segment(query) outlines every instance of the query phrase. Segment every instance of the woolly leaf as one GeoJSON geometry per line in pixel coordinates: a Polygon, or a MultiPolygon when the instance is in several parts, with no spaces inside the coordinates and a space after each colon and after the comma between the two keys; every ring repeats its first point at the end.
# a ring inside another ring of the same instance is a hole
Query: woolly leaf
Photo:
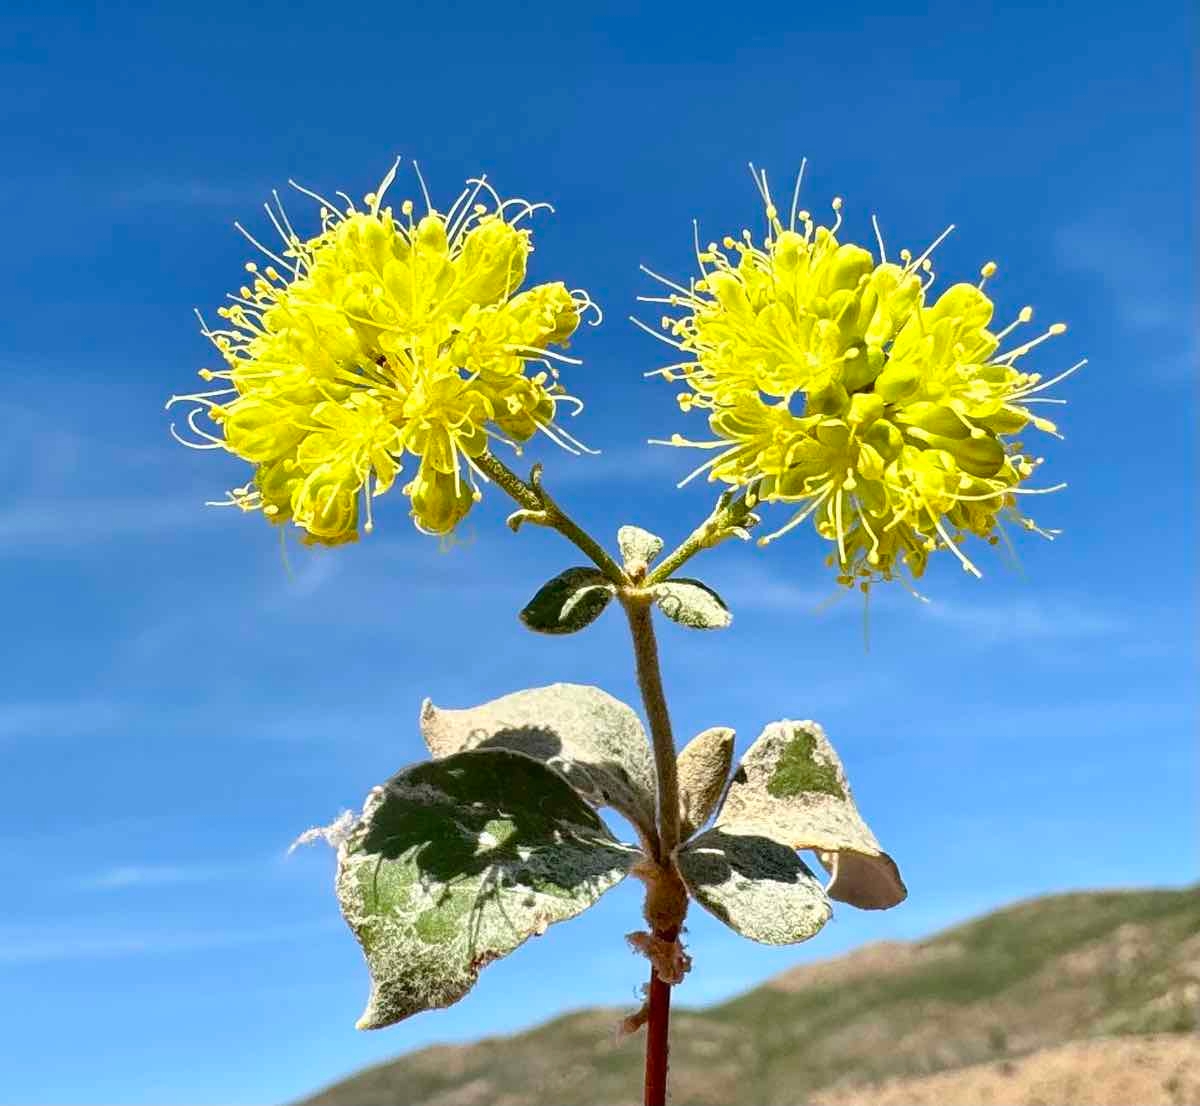
{"type": "Polygon", "coordinates": [[[908,894],[895,862],[885,853],[856,808],[842,764],[820,725],[810,721],[796,722],[783,720],[768,726],[741,759],[715,824],[732,832],[749,832],[751,827],[795,849],[813,850],[832,877],[826,891],[831,897],[865,909],[885,909],[901,902],[908,894]]]}
{"type": "Polygon", "coordinates": [[[656,535],[632,525],[625,525],[618,530],[618,546],[627,569],[636,564],[648,567],[662,551],[664,541],[656,535]]]}
{"type": "Polygon", "coordinates": [[[575,567],[566,570],[544,584],[520,613],[521,621],[532,630],[548,634],[568,634],[580,630],[595,620],[603,611],[615,594],[615,586],[598,570],[585,567],[575,567]]]}
{"type": "Polygon", "coordinates": [[[504,750],[480,750],[408,767],[369,795],[360,817],[339,846],[337,892],[342,913],[363,949],[371,975],[370,996],[358,1028],[383,1028],[423,1010],[451,1005],[467,993],[486,964],[505,955],[553,923],[577,915],[625,876],[639,853],[614,839],[596,815],[560,777],[527,756],[504,750]]]}
{"type": "Polygon", "coordinates": [[[471,708],[456,710],[440,709],[427,700],[422,705],[419,729],[433,757],[442,757],[471,748],[509,748],[535,758],[561,774],[589,803],[612,806],[650,837],[654,834],[656,783],[648,739],[637,715],[630,707],[595,686],[562,683],[519,691],[471,708]]]}
{"type": "Polygon", "coordinates": [[[708,911],[742,935],[764,944],[788,944],[804,941],[816,935],[833,913],[820,882],[790,847],[760,834],[732,833],[715,827],[698,836],[676,854],[679,871],[692,896],[708,911]]]}
{"type": "Polygon", "coordinates": [[[654,586],[651,591],[658,606],[666,616],[679,623],[694,629],[716,629],[728,627],[732,620],[732,615],[723,600],[715,591],[699,581],[681,578],[669,580],[654,586]]]}
{"type": "Polygon", "coordinates": [[[680,800],[681,835],[685,840],[706,822],[716,807],[728,779],[732,761],[735,731],[726,727],[714,727],[704,731],[691,740],[680,752],[677,761],[677,772],[680,800]]]}

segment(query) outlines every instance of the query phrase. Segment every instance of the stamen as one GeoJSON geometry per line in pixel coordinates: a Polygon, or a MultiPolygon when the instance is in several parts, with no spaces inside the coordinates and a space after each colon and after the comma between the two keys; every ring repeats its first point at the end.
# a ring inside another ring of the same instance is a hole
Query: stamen
{"type": "Polygon", "coordinates": [[[326,214],[330,215],[330,221],[335,221],[341,218],[341,215],[337,208],[337,206],[320,195],[299,184],[294,180],[289,177],[288,184],[293,188],[321,204],[326,214]]]}
{"type": "Polygon", "coordinates": [[[477,184],[483,189],[488,192],[494,201],[496,208],[500,209],[503,201],[492,185],[488,182],[486,174],[476,179],[469,179],[467,184],[477,184]]]}
{"type": "Polygon", "coordinates": [[[878,220],[875,214],[872,214],[871,219],[880,253],[880,264],[886,263],[886,253],[883,238],[878,220]]]}
{"type": "Polygon", "coordinates": [[[763,547],[800,525],[827,499],[833,487],[833,483],[829,482],[813,493],[819,497],[794,516],[780,529],[759,539],[757,545],[763,547]]]}
{"type": "Polygon", "coordinates": [[[634,316],[630,316],[629,319],[633,324],[657,339],[681,351],[686,351],[686,346],[682,343],[667,337],[649,326],[634,316]]]}
{"type": "Polygon", "coordinates": [[[664,376],[669,380],[674,379],[669,374],[676,370],[685,370],[698,367],[697,363],[693,361],[687,362],[679,362],[643,373],[643,378],[648,378],[654,376],[664,376]]]}
{"type": "Polygon", "coordinates": [[[797,217],[797,211],[800,192],[806,166],[806,158],[803,158],[797,175],[790,207],[790,211],[789,230],[794,231],[797,217]]]}
{"type": "Polygon", "coordinates": [[[953,541],[944,527],[939,517],[930,506],[923,493],[918,490],[918,494],[935,528],[945,544],[959,560],[965,570],[978,578],[982,579],[982,574],[977,568],[962,552],[957,543],[953,541]]]}
{"type": "Polygon", "coordinates": [[[994,492],[977,495],[962,495],[955,493],[954,498],[961,502],[978,502],[1007,497],[1009,495],[1034,495],[1049,494],[1063,490],[1069,485],[1065,482],[1060,483],[1046,488],[1036,489],[1031,489],[1016,487],[1003,488],[994,492]]]}
{"type": "Polygon", "coordinates": [[[950,224],[933,242],[921,255],[907,265],[907,271],[911,271],[921,265],[946,238],[955,230],[955,224],[950,224]]]}
{"type": "Polygon", "coordinates": [[[426,203],[427,213],[433,213],[434,209],[430,197],[424,178],[419,168],[419,165],[415,159],[413,165],[425,203],[426,203]]]}
{"type": "Polygon", "coordinates": [[[994,335],[997,342],[1001,341],[1020,325],[1028,323],[1033,318],[1033,310],[1031,306],[1026,306],[1021,309],[1016,319],[994,335]]]}
{"type": "Polygon", "coordinates": [[[836,537],[840,563],[845,566],[847,562],[844,540],[843,509],[844,490],[840,486],[836,493],[834,503],[836,537]]]}
{"type": "Polygon", "coordinates": [[[644,265],[639,265],[639,269],[654,279],[673,289],[677,292],[690,299],[694,298],[694,290],[690,288],[686,288],[679,284],[651,270],[644,265]]]}
{"type": "MultiPolygon", "coordinates": [[[[746,452],[748,446],[742,445],[732,448],[705,462],[695,469],[676,484],[676,488],[682,488],[703,472],[713,468],[728,460],[732,460],[740,454],[746,452]]],[[[671,444],[669,443],[651,443],[655,444],[671,444]]]]}
{"type": "Polygon", "coordinates": [[[593,451],[576,448],[566,442],[561,440],[556,436],[554,430],[560,434],[565,433],[559,428],[555,427],[553,431],[549,425],[534,419],[535,424],[540,431],[544,434],[560,448],[573,455],[578,456],[583,452],[595,452],[593,451]]]}
{"type": "Polygon", "coordinates": [[[1019,399],[1025,402],[1027,397],[1033,395],[1051,387],[1072,375],[1087,364],[1087,358],[1081,360],[1059,375],[1049,380],[1011,394],[1008,400],[1019,399]]]}
{"type": "Polygon", "coordinates": [[[693,218],[692,222],[693,228],[693,241],[694,251],[698,267],[703,275],[707,277],[707,271],[705,267],[705,263],[700,246],[698,223],[697,219],[693,218]]]}
{"type": "Polygon", "coordinates": [[[395,179],[401,159],[398,155],[392,166],[381,182],[373,196],[370,207],[370,214],[378,215],[383,198],[395,179]]]}
{"type": "Polygon", "coordinates": [[[246,239],[266,256],[285,268],[291,269],[291,265],[285,260],[264,246],[253,237],[239,222],[235,221],[234,226],[246,239]]]}

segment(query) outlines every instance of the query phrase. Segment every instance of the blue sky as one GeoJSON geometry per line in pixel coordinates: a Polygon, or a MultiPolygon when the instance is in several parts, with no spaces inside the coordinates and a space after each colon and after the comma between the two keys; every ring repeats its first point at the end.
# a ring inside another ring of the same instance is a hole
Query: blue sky
{"type": "Polygon", "coordinates": [[[580,334],[569,387],[588,404],[571,428],[604,454],[590,461],[539,451],[558,496],[599,535],[632,520],[677,540],[709,507],[711,487],[672,488],[691,458],[641,444],[676,429],[691,433],[665,384],[640,379],[664,350],[624,320],[651,286],[637,265],[686,276],[693,216],[713,238],[759,218],[749,159],[786,189],[802,155],[810,160],[804,195],[814,211],[844,195],[849,236],[869,244],[873,210],[891,243],[921,248],[951,221],[959,228],[937,253],[941,280],[972,279],[985,259],[1002,266],[991,290],[1005,316],[1027,303],[1072,325],[1035,366],[1052,373],[1087,355],[1091,364],[1063,386],[1065,442],[1046,441],[1046,475],[1071,487],[1039,504],[1039,521],[1066,530],[1057,544],[1021,540],[1019,570],[985,549],[978,583],[943,555],[925,582],[931,606],[881,591],[864,652],[860,605],[835,596],[820,541],[804,530],[766,549],[723,547],[695,565],[734,607],[734,628],[708,637],[664,626],[665,676],[679,734],[729,723],[745,747],[767,721],[818,718],[842,751],[862,808],[907,875],[911,899],[885,915],[843,910],[811,945],[779,951],[743,943],[698,909],[689,921],[696,966],[678,1001],[711,1002],[792,964],[881,938],[912,937],[1015,898],[1075,887],[1181,884],[1195,879],[1195,340],[1188,16],[1182,3],[919,6],[919,16],[861,6],[434,6],[9,4],[0,18],[0,186],[7,242],[0,278],[0,558],[7,587],[0,702],[0,1101],[7,1103],[274,1103],[426,1042],[509,1031],[576,1004],[632,1002],[644,970],[621,943],[640,913],[633,886],[491,967],[464,1003],[373,1035],[352,1029],[366,992],[365,966],[333,903],[329,850],[283,855],[295,834],[358,803],[368,788],[423,753],[414,721],[422,695],[455,707],[554,679],[592,682],[633,701],[632,661],[617,615],[570,639],[535,638],[514,617],[537,583],[578,558],[551,533],[508,533],[496,493],[471,515],[466,543],[446,554],[410,528],[399,496],[383,501],[376,535],[357,547],[281,555],[276,534],[258,520],[200,506],[244,477],[237,460],[185,451],[169,441],[163,402],[213,359],[191,316],[235,287],[248,250],[232,228],[289,178],[361,195],[398,155],[417,158],[443,204],[480,169],[506,193],[553,201],[559,212],[536,221],[533,276],[586,286],[608,312],[605,326],[580,334]]]}

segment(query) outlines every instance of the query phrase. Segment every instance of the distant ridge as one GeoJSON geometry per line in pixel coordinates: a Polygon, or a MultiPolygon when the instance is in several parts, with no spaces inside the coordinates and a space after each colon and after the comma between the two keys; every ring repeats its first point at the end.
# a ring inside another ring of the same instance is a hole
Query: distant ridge
{"type": "MultiPolygon", "coordinates": [[[[673,1104],[885,1104],[1045,1102],[1063,1106],[1197,1105],[1200,1092],[1200,884],[1186,889],[1071,893],[1022,902],[916,942],[873,943],[847,955],[791,969],[738,998],[704,1010],[679,1010],[674,1019],[672,1058],[673,1104]]],[[[640,1085],[641,1038],[616,1045],[613,1028],[623,1010],[591,1009],[570,1014],[523,1033],[466,1045],[427,1048],[360,1072],[303,1101],[302,1106],[635,1106],[640,1085]]]]}

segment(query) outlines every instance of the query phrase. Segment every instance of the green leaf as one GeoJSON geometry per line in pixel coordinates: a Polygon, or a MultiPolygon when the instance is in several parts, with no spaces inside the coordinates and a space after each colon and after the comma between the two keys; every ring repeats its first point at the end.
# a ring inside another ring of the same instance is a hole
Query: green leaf
{"type": "Polygon", "coordinates": [[[718,629],[728,627],[732,621],[732,615],[719,595],[711,588],[697,580],[678,578],[654,585],[651,592],[658,606],[666,616],[679,623],[694,629],[718,629]]]}
{"type": "Polygon", "coordinates": [[[625,525],[618,530],[618,546],[627,569],[636,564],[648,567],[662,551],[664,541],[656,535],[632,525],[625,525]]]}
{"type": "Polygon", "coordinates": [[[857,809],[841,762],[821,727],[812,721],[796,722],[785,720],[768,725],[746,753],[734,775],[715,824],[732,832],[747,832],[752,827],[795,849],[813,850],[832,877],[826,891],[831,897],[865,909],[884,909],[899,904],[908,894],[895,862],[881,847],[857,809]]]}
{"type": "Polygon", "coordinates": [[[556,922],[579,914],[624,877],[640,853],[614,839],[597,816],[560,777],[527,756],[504,750],[479,750],[407,768],[368,796],[361,816],[340,845],[336,888],[342,913],[362,947],[371,975],[371,994],[357,1027],[379,1029],[427,1009],[449,1006],[467,993],[484,967],[556,922]]]}
{"type": "Polygon", "coordinates": [[[566,570],[543,585],[520,613],[521,621],[533,631],[550,634],[566,634],[578,631],[596,619],[615,595],[615,586],[598,570],[586,567],[575,567],[566,570]]]}
{"type": "Polygon", "coordinates": [[[701,834],[677,852],[678,869],[692,896],[708,911],[742,935],[765,944],[791,944],[813,937],[831,917],[832,909],[819,881],[791,848],[764,835],[727,832],[716,827],[701,834]]]}
{"type": "Polygon", "coordinates": [[[690,741],[680,752],[677,759],[677,775],[680,800],[680,835],[685,840],[706,822],[716,807],[729,777],[733,754],[735,730],[725,727],[712,727],[702,732],[690,741]]]}
{"type": "Polygon", "coordinates": [[[651,838],[654,832],[656,805],[655,775],[648,739],[640,720],[630,707],[595,686],[560,683],[539,688],[522,690],[471,708],[456,710],[441,709],[427,699],[422,706],[419,729],[433,757],[443,757],[471,748],[509,748],[541,761],[559,773],[591,804],[612,806],[651,838]]]}

